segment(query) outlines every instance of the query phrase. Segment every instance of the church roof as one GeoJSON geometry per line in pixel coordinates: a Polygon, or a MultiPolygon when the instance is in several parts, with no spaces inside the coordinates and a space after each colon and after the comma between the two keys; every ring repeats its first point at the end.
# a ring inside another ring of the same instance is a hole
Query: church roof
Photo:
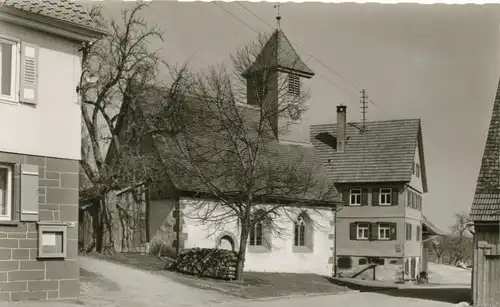
{"type": "Polygon", "coordinates": [[[277,29],[268,40],[254,63],[244,74],[259,70],[259,66],[265,64],[268,68],[275,67],[284,70],[293,72],[307,78],[314,76],[314,72],[304,63],[290,42],[281,29],[277,29]]]}

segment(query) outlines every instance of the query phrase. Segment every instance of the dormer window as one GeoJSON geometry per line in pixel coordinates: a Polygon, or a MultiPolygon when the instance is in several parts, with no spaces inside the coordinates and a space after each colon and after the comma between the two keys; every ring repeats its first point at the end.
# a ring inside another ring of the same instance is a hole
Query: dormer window
{"type": "Polygon", "coordinates": [[[300,80],[298,75],[291,73],[289,73],[288,76],[288,93],[291,95],[295,96],[299,96],[300,94],[300,80]]]}

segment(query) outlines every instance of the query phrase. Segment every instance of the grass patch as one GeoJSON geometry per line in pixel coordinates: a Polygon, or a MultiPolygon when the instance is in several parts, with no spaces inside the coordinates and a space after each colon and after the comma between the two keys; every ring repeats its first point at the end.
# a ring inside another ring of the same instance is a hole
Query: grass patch
{"type": "Polygon", "coordinates": [[[347,287],[342,286],[332,283],[328,277],[312,274],[280,273],[244,272],[244,281],[229,281],[214,279],[196,277],[165,270],[165,265],[172,260],[144,254],[123,254],[117,253],[114,257],[92,253],[85,255],[117,263],[163,275],[179,283],[195,288],[211,290],[246,299],[274,298],[286,296],[299,295],[324,294],[335,294],[350,291],[347,287]]]}

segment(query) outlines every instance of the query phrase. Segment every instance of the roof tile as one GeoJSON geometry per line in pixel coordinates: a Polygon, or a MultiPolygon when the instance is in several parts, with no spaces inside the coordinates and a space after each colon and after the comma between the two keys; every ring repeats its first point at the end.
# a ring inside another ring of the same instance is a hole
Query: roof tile
{"type": "Polygon", "coordinates": [[[75,24],[81,26],[91,28],[97,28],[97,26],[90,17],[82,5],[82,4],[77,1],[67,0],[6,0],[4,4],[6,6],[33,13],[75,24]]]}
{"type": "Polygon", "coordinates": [[[336,140],[337,124],[311,125],[310,130],[310,140],[316,148],[318,155],[322,160],[330,177],[335,183],[410,181],[412,164],[414,159],[420,125],[420,119],[403,119],[399,120],[366,122],[366,131],[362,133],[360,129],[362,123],[348,123],[346,148],[343,153],[336,151],[336,140]]]}
{"type": "Polygon", "coordinates": [[[499,83],[493,107],[491,119],[479,174],[476,187],[475,195],[471,209],[470,214],[471,219],[475,221],[500,221],[500,83],[499,83]]]}

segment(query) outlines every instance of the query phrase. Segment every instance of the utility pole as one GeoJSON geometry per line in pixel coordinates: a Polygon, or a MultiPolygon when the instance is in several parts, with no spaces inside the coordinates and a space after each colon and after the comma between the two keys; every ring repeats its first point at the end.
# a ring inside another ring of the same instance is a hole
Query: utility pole
{"type": "Polygon", "coordinates": [[[367,99],[368,97],[364,88],[361,91],[361,103],[362,121],[362,132],[365,132],[366,130],[366,123],[367,107],[368,109],[367,103],[367,99]]]}

